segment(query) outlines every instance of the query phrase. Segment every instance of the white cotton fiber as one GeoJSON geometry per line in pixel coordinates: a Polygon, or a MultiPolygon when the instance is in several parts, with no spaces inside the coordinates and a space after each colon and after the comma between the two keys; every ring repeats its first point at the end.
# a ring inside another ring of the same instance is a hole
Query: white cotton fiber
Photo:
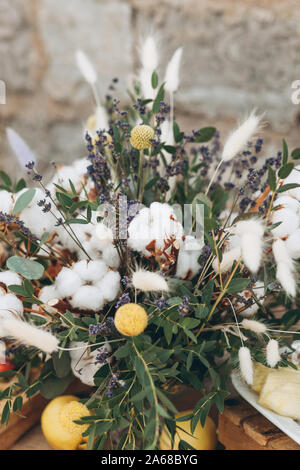
{"type": "Polygon", "coordinates": [[[276,237],[281,238],[279,237],[284,237],[293,233],[299,226],[299,216],[292,210],[288,208],[281,208],[283,209],[274,210],[272,214],[272,224],[281,223],[272,230],[272,234],[276,237]]]}
{"type": "Polygon", "coordinates": [[[0,297],[0,318],[6,317],[12,315],[22,315],[23,313],[23,304],[20,299],[13,294],[7,294],[0,297]]]}
{"type": "Polygon", "coordinates": [[[90,285],[86,285],[82,286],[75,292],[70,300],[71,305],[75,308],[78,308],[84,310],[91,310],[96,311],[103,307],[104,301],[103,296],[99,288],[95,286],[90,285]]]}
{"type": "Polygon", "coordinates": [[[275,207],[282,206],[282,208],[289,209],[296,213],[300,210],[300,204],[298,200],[288,195],[284,195],[275,199],[273,206],[275,207]]]}
{"type": "Polygon", "coordinates": [[[95,235],[96,241],[95,241],[98,245],[99,249],[102,250],[104,249],[113,242],[113,234],[112,230],[103,223],[97,223],[95,227],[95,235]]]}
{"type": "Polygon", "coordinates": [[[102,257],[106,264],[110,267],[116,269],[119,267],[120,263],[120,258],[117,250],[115,246],[111,245],[109,245],[102,253],[102,257]]]}
{"type": "MultiPolygon", "coordinates": [[[[100,364],[96,361],[96,357],[99,353],[106,352],[111,352],[111,347],[109,343],[106,343],[102,346],[92,351],[88,344],[83,342],[71,342],[70,344],[71,352],[70,350],[71,364],[71,368],[74,375],[76,377],[83,383],[91,387],[95,385],[94,380],[94,375],[104,364],[100,364]]],[[[107,363],[111,362],[113,358],[109,357],[107,359],[107,363]]]]}
{"type": "Polygon", "coordinates": [[[13,194],[12,193],[5,190],[0,190],[0,211],[5,213],[7,214],[11,214],[12,211],[14,206],[15,200],[15,198],[13,194]]]}
{"type": "MultiPolygon", "coordinates": [[[[42,237],[45,232],[51,233],[55,232],[55,226],[56,220],[52,212],[57,213],[55,207],[51,206],[51,212],[44,213],[42,210],[42,208],[37,205],[38,201],[45,199],[45,195],[43,191],[38,188],[35,188],[36,190],[35,194],[32,200],[26,208],[21,212],[19,216],[20,218],[33,234],[40,238],[42,237]]],[[[28,189],[24,189],[17,193],[16,198],[17,198],[28,189]]]]}
{"type": "Polygon", "coordinates": [[[118,272],[114,271],[108,271],[108,272],[104,277],[97,285],[103,296],[105,301],[109,301],[110,302],[114,300],[117,296],[118,293],[120,289],[120,275],[118,272]]]}
{"type": "Polygon", "coordinates": [[[39,295],[39,300],[44,303],[46,303],[50,301],[59,297],[59,295],[55,285],[53,284],[54,285],[46,286],[42,287],[42,288],[39,295]]]}
{"type": "Polygon", "coordinates": [[[79,173],[75,167],[67,165],[62,166],[57,168],[55,173],[52,179],[52,184],[57,184],[62,187],[69,192],[71,190],[69,180],[71,180],[75,188],[76,192],[77,192],[81,189],[83,181],[83,177],[84,173],[83,174],[79,173]]]}
{"type": "Polygon", "coordinates": [[[93,261],[83,260],[78,262],[73,266],[73,270],[80,276],[83,281],[88,282],[96,282],[100,281],[107,271],[107,266],[104,261],[100,260],[93,261]]]}
{"type": "Polygon", "coordinates": [[[4,283],[6,286],[13,285],[22,285],[22,280],[20,276],[16,273],[12,271],[8,270],[6,271],[0,272],[0,282],[4,283]]]}
{"type": "Polygon", "coordinates": [[[76,272],[69,268],[63,267],[56,279],[56,285],[58,293],[62,298],[68,297],[73,295],[82,285],[82,281],[80,277],[76,272]]]}
{"type": "Polygon", "coordinates": [[[300,258],[300,229],[298,229],[290,235],[289,236],[286,241],[286,246],[291,257],[296,260],[300,258]]]}

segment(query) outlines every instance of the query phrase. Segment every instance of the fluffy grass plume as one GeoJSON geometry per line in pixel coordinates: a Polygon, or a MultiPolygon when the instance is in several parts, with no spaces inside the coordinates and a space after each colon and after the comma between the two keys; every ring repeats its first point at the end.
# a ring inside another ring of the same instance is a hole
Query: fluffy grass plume
{"type": "Polygon", "coordinates": [[[279,345],[277,341],[271,338],[267,345],[266,350],[266,357],[267,363],[270,367],[274,368],[277,365],[281,358],[279,350],[279,345]]]}
{"type": "Polygon", "coordinates": [[[53,335],[49,332],[44,331],[23,321],[18,320],[14,319],[7,319],[3,321],[3,327],[5,331],[7,336],[10,336],[22,343],[28,346],[32,346],[37,348],[46,353],[50,354],[56,351],[58,347],[58,339],[53,335]]]}
{"type": "Polygon", "coordinates": [[[249,386],[253,384],[253,365],[249,348],[248,348],[244,346],[239,349],[239,350],[238,354],[240,371],[242,376],[249,386]]]}
{"type": "Polygon", "coordinates": [[[244,149],[247,144],[256,133],[258,131],[261,119],[261,116],[259,116],[253,111],[246,120],[229,135],[224,145],[222,156],[222,161],[229,161],[233,158],[240,152],[244,149]]]}
{"type": "Polygon", "coordinates": [[[150,291],[169,291],[168,285],[166,281],[160,274],[140,269],[133,273],[132,279],[132,283],[135,288],[141,290],[145,292],[150,291]]]}
{"type": "Polygon", "coordinates": [[[165,76],[165,90],[170,93],[172,93],[176,92],[179,86],[179,72],[183,49],[184,48],[180,47],[174,53],[172,57],[167,66],[165,76]]]}
{"type": "Polygon", "coordinates": [[[77,65],[82,74],[86,81],[92,85],[94,85],[97,81],[97,74],[93,65],[88,57],[83,51],[79,49],[79,50],[76,51],[76,59],[77,65]]]}

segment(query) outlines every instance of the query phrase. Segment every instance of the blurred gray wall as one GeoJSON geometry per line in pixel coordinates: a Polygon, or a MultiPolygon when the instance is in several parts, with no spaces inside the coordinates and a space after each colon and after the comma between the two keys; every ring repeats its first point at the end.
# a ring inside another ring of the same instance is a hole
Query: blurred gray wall
{"type": "Polygon", "coordinates": [[[155,33],[159,41],[162,63],[166,62],[178,46],[184,46],[181,88],[176,99],[178,119],[184,127],[197,129],[202,125],[215,123],[225,133],[236,120],[254,107],[264,113],[269,126],[266,130],[267,139],[273,139],[275,148],[284,134],[292,145],[300,145],[299,125],[300,117],[300,106],[291,102],[292,82],[300,78],[300,4],[298,0],[183,0],[0,0],[0,78],[7,86],[6,105],[0,104],[0,166],[4,168],[14,163],[5,141],[5,126],[11,126],[23,136],[36,151],[44,165],[50,161],[66,161],[79,157],[84,150],[82,129],[85,120],[93,110],[93,98],[75,65],[74,52],[80,47],[90,56],[99,73],[101,94],[106,95],[108,85],[113,77],[120,77],[119,95],[124,101],[126,88],[138,64],[138,48],[141,38],[151,32],[155,33]]]}

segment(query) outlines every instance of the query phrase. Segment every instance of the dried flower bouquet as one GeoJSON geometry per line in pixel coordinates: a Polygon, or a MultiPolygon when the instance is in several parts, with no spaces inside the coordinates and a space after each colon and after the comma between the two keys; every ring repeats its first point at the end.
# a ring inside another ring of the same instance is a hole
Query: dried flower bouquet
{"type": "MultiPolygon", "coordinates": [[[[122,110],[118,101],[109,95],[100,103],[97,90],[97,73],[82,50],[77,53],[78,66],[91,86],[97,102],[95,113],[88,121],[86,134],[87,156],[68,165],[56,165],[53,178],[47,184],[39,173],[33,152],[14,130],[7,129],[8,140],[21,165],[25,166],[34,183],[27,186],[24,179],[14,183],[3,171],[0,197],[1,247],[0,298],[0,335],[8,367],[0,375],[3,381],[12,376],[15,380],[0,394],[5,403],[1,423],[8,423],[11,414],[20,412],[24,395],[29,397],[38,391],[49,399],[61,395],[75,376],[91,387],[90,395],[82,399],[84,413],[76,423],[82,425],[89,449],[101,449],[116,429],[121,430],[121,439],[110,446],[120,449],[158,449],[161,426],[165,423],[173,440],[176,432],[171,390],[174,385],[184,384],[204,393],[192,414],[179,419],[191,419],[191,433],[199,421],[203,424],[214,403],[222,412],[230,369],[238,367],[247,384],[253,384],[253,361],[272,367],[297,367],[288,354],[280,354],[279,345],[286,345],[291,353],[295,350],[290,345],[300,315],[297,285],[300,251],[300,165],[300,148],[290,152],[284,140],[282,150],[273,157],[261,157],[263,140],[258,136],[261,118],[254,112],[230,134],[222,147],[215,127],[206,127],[185,135],[174,119],[174,96],[179,84],[179,71],[182,49],[177,50],[167,67],[164,83],[160,84],[157,72],[158,56],[154,39],[150,36],[144,43],[141,53],[142,67],[129,95],[131,103],[122,110]],[[272,307],[277,304],[285,306],[285,313],[279,319],[272,314],[272,307]],[[30,384],[30,369],[41,367],[40,377],[30,384]]],[[[182,439],[179,448],[189,448],[189,444],[182,439]]]]}

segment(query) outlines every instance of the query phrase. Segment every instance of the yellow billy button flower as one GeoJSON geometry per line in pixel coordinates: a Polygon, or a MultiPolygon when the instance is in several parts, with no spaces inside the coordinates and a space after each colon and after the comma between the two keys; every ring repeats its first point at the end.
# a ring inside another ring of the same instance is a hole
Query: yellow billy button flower
{"type": "Polygon", "coordinates": [[[150,140],[154,138],[154,131],[151,126],[145,125],[137,125],[132,129],[130,138],[130,142],[133,147],[139,150],[150,148],[152,145],[150,141],[150,140]]]}
{"type": "Polygon", "coordinates": [[[114,321],[116,329],[122,334],[126,336],[136,336],[140,334],[144,331],[147,326],[148,319],[147,318],[147,314],[144,308],[134,303],[128,303],[120,307],[119,307],[115,315],[114,321]]]}
{"type": "Polygon", "coordinates": [[[87,425],[80,425],[73,422],[80,419],[84,416],[89,416],[90,412],[87,407],[79,402],[77,397],[70,395],[64,395],[51,400],[43,411],[41,419],[42,430],[46,439],[52,448],[56,450],[73,450],[85,448],[86,444],[82,445],[82,443],[87,440],[81,434],[87,429],[87,425]]]}

